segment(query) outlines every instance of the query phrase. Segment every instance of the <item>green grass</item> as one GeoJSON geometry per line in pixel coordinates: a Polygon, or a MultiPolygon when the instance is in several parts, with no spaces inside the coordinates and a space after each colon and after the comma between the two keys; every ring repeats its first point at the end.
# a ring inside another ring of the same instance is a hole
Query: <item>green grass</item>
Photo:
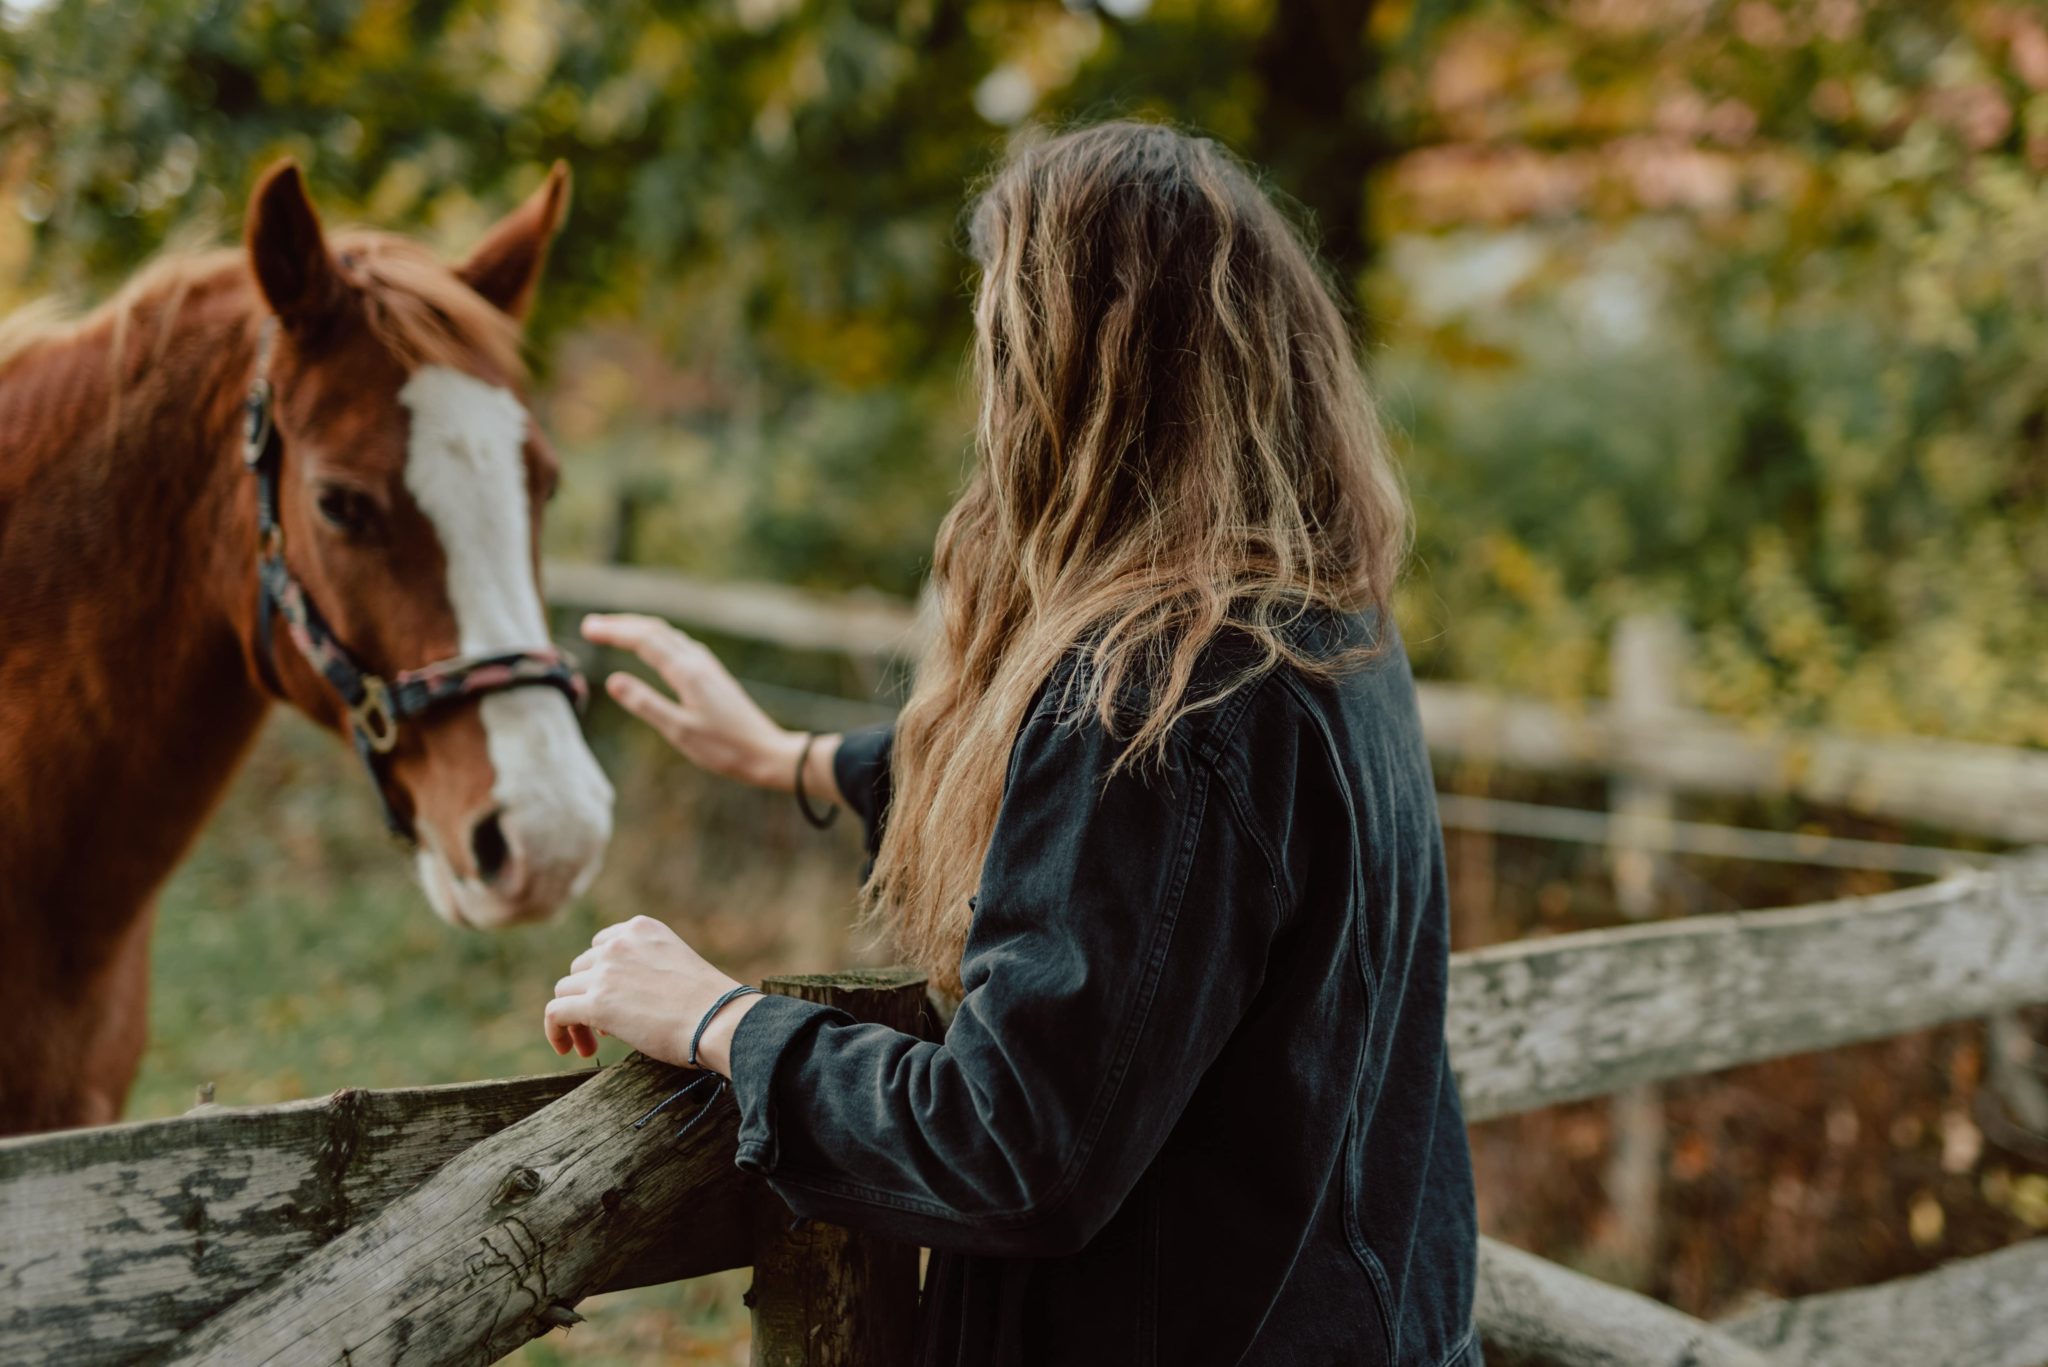
{"type": "MultiPolygon", "coordinates": [[[[488,933],[457,930],[436,919],[411,877],[409,857],[384,835],[365,778],[342,745],[293,716],[275,720],[191,856],[162,892],[154,941],[150,1045],[128,1109],[130,1119],[177,1114],[193,1105],[197,1085],[211,1081],[220,1104],[249,1106],[323,1094],[342,1087],[385,1087],[494,1078],[590,1065],[556,1057],[541,1035],[541,1014],[553,983],[600,925],[638,913],[660,915],[727,970],[747,979],[778,971],[825,971],[874,959],[873,950],[849,929],[858,853],[846,822],[825,837],[804,829],[786,800],[709,780],[603,708],[593,719],[593,743],[620,791],[619,833],[593,892],[552,924],[488,933]]],[[[594,1299],[583,1307],[591,1323],[535,1343],[518,1360],[528,1363],[745,1362],[744,1271],[594,1299]]],[[[624,1054],[608,1041],[604,1061],[624,1054]]]]}

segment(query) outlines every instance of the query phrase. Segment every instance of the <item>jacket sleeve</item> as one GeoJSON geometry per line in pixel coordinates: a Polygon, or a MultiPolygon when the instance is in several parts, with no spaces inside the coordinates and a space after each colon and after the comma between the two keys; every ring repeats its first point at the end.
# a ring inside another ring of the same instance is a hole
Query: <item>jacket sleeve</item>
{"type": "Polygon", "coordinates": [[[816,1004],[771,995],[741,1021],[732,1046],[733,1086],[741,1108],[739,1165],[763,1175],[797,1214],[943,1249],[1018,1257],[1075,1251],[1095,1235],[1142,1176],[1259,988],[1280,908],[1272,867],[1213,767],[1177,746],[1166,763],[1110,773],[1119,745],[1097,725],[1037,715],[1020,731],[995,835],[987,855],[963,965],[964,998],[943,1044],[931,1044],[816,1004]]]}
{"type": "Polygon", "coordinates": [[[848,808],[863,822],[866,853],[871,861],[879,847],[883,825],[892,795],[891,764],[895,723],[891,722],[844,732],[832,763],[834,780],[848,808]]]}

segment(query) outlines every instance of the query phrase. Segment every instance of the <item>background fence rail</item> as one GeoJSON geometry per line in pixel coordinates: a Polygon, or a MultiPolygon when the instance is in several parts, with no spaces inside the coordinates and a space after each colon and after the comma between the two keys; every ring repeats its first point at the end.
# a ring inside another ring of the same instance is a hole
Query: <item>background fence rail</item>
{"type": "MultiPolygon", "coordinates": [[[[1596,702],[1577,709],[1460,684],[1424,682],[1418,691],[1426,738],[1437,755],[1551,773],[1618,773],[1686,792],[1746,795],[1786,793],[1812,802],[1946,830],[1964,831],[2016,844],[2048,842],[2048,753],[1933,739],[1770,731],[1679,707],[1638,716],[1596,702]]],[[[714,581],[664,570],[551,561],[547,569],[550,601],[569,610],[632,610],[663,616],[687,626],[774,645],[880,659],[914,652],[923,630],[914,604],[878,593],[826,594],[773,585],[714,581]]]]}

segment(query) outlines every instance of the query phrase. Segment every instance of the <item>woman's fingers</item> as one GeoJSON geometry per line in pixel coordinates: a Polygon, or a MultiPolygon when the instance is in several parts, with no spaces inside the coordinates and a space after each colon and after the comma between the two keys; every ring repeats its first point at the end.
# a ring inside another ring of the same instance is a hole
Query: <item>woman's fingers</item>
{"type": "Polygon", "coordinates": [[[551,1046],[557,1054],[565,1054],[577,1044],[573,1030],[576,1025],[583,1025],[587,1031],[587,1024],[576,1019],[575,1009],[566,1005],[562,999],[555,999],[550,1002],[544,1011],[544,1031],[551,1046]]]}
{"type": "Polygon", "coordinates": [[[666,637],[688,640],[685,634],[662,619],[641,614],[619,613],[615,614],[588,614],[582,619],[581,628],[585,637],[594,643],[631,650],[637,654],[666,637]]]}
{"type": "Polygon", "coordinates": [[[612,674],[606,681],[608,693],[623,707],[658,730],[677,749],[705,770],[760,786],[786,790],[800,737],[782,728],[765,713],[710,650],[686,634],[656,618],[632,614],[598,614],[584,618],[584,635],[594,643],[629,650],[655,669],[675,695],[672,700],[659,689],[629,674],[612,674]]]}
{"type": "Polygon", "coordinates": [[[566,1054],[572,1049],[581,1057],[593,1057],[597,1051],[597,1036],[606,1032],[595,1026],[589,1019],[589,1001],[587,995],[557,996],[544,1011],[544,1031],[551,1046],[557,1054],[566,1054]]]}
{"type": "Polygon", "coordinates": [[[544,1031],[558,1055],[573,1049],[585,1058],[595,1055],[599,1039],[608,1034],[652,1057],[680,1063],[688,1054],[683,1041],[690,1026],[729,979],[710,967],[670,926],[655,917],[639,916],[598,929],[589,947],[574,958],[567,973],[556,981],[544,1014],[544,1031]]]}
{"type": "Polygon", "coordinates": [[[702,645],[677,628],[660,619],[636,614],[588,615],[582,624],[585,637],[595,643],[630,650],[659,673],[671,687],[682,693],[695,679],[708,653],[702,645]]]}
{"type": "MultiPolygon", "coordinates": [[[[686,707],[701,707],[707,703],[707,694],[725,675],[725,669],[702,641],[656,617],[621,615],[614,617],[585,617],[583,634],[597,644],[630,650],[658,674],[686,707]]],[[[634,690],[626,681],[632,674],[612,674],[607,683],[613,698],[624,703],[634,690]]]]}
{"type": "Polygon", "coordinates": [[[652,727],[673,745],[680,747],[691,720],[685,709],[639,678],[625,673],[614,673],[606,679],[607,690],[611,697],[630,713],[652,727]]]}
{"type": "Polygon", "coordinates": [[[544,1025],[551,1044],[562,1054],[572,1047],[585,1058],[594,1052],[596,1036],[603,1032],[599,1025],[599,1016],[609,1008],[598,1000],[596,976],[593,971],[573,971],[554,983],[553,996],[544,1011],[544,1025]]]}

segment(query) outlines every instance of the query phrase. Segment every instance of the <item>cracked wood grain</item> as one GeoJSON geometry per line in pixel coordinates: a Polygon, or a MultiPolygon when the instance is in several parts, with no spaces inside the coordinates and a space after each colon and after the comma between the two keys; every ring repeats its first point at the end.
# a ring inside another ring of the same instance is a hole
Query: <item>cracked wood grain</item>
{"type": "Polygon", "coordinates": [[[737,1120],[730,1098],[723,1098],[679,1141],[676,1128],[701,1104],[693,1098],[638,1129],[634,1124],[689,1076],[682,1071],[636,1055],[458,1154],[418,1186],[305,1257],[285,1273],[177,1340],[161,1363],[425,1364],[490,1362],[554,1326],[581,1299],[616,1282],[624,1270],[678,1230],[703,1241],[728,1240],[716,1262],[742,1266],[750,1257],[743,1226],[692,1228],[699,1206],[722,1218],[723,1205],[705,1192],[742,1190],[748,1185],[732,1166],[737,1120]]]}
{"type": "Polygon", "coordinates": [[[71,1133],[0,1141],[0,1363],[79,1367],[134,1358],[219,1310],[415,1184],[464,1148],[569,1090],[585,1075],[563,1074],[500,1083],[336,1094],[330,1098],[248,1110],[213,1107],[193,1116],[71,1133]]]}
{"type": "Polygon", "coordinates": [[[1771,1367],[1771,1358],[1713,1326],[1644,1296],[1596,1280],[1496,1240],[1482,1238],[1478,1287],[1473,1311],[1490,1361],[1503,1360],[1518,1367],[1771,1367]]]}
{"type": "MultiPolygon", "coordinates": [[[[210,1106],[187,1117],[0,1141],[0,1367],[91,1367],[140,1359],[257,1288],[358,1221],[374,1215],[462,1151],[551,1102],[594,1075],[578,1071],[503,1081],[379,1091],[345,1091],[328,1098],[250,1109],[210,1106]]],[[[615,1277],[606,1290],[673,1280],[744,1263],[724,1260],[752,1216],[746,1193],[720,1191],[721,1206],[703,1211],[705,1224],[728,1232],[706,1241],[672,1237],[615,1277]]]]}
{"type": "Polygon", "coordinates": [[[1448,1036],[1468,1118],[1482,1119],[1620,1090],[1637,1083],[1706,1073],[1734,1065],[1874,1039],[2048,1000],[2048,856],[2035,853],[1919,888],[1798,908],[1700,917],[1504,944],[1453,956],[1448,1036]]]}
{"type": "Polygon", "coordinates": [[[1475,1318],[1490,1359],[1507,1367],[1928,1367],[2037,1367],[2048,1358],[2048,1321],[2039,1308],[2048,1302],[2048,1239],[2036,1238],[1993,1253],[1954,1262],[1924,1274],[1873,1286],[1777,1303],[1711,1324],[1494,1240],[1482,1240],[1475,1318]]]}
{"type": "Polygon", "coordinates": [[[2036,1238],[1998,1251],[1948,1263],[1930,1272],[1874,1286],[1812,1296],[1764,1307],[1718,1323],[1723,1331],[1785,1364],[1840,1364],[1844,1367],[1917,1367],[1938,1362],[1947,1367],[2037,1367],[2048,1360],[2048,1238],[2036,1238]]]}

